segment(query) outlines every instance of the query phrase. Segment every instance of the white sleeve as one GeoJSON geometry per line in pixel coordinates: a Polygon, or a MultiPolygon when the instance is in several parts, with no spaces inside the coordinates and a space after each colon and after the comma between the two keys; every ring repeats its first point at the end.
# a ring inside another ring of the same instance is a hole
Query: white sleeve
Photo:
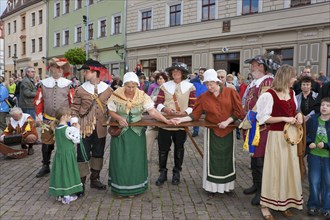
{"type": "Polygon", "coordinates": [[[272,95],[268,92],[266,92],[262,94],[257,101],[256,106],[257,115],[257,119],[260,125],[265,124],[265,123],[271,116],[272,111],[274,102],[272,95]]]}
{"type": "Polygon", "coordinates": [[[159,104],[157,105],[157,109],[160,113],[162,110],[165,106],[163,104],[159,104]]]}
{"type": "Polygon", "coordinates": [[[154,108],[154,103],[151,98],[151,97],[146,94],[145,95],[145,99],[143,105],[144,111],[147,111],[153,108],[154,108]]]}
{"type": "Polygon", "coordinates": [[[113,100],[109,100],[107,104],[109,110],[115,112],[116,112],[116,108],[117,110],[116,105],[113,100]]]}
{"type": "Polygon", "coordinates": [[[67,138],[73,141],[73,143],[80,143],[80,134],[78,129],[74,127],[69,127],[67,128],[65,133],[66,137],[67,138]]]}

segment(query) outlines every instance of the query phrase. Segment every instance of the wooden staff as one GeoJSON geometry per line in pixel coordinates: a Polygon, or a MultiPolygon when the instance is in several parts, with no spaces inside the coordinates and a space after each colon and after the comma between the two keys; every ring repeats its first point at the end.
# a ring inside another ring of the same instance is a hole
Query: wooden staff
{"type": "MultiPolygon", "coordinates": [[[[182,123],[179,125],[169,125],[154,119],[149,116],[144,116],[140,121],[132,123],[129,123],[128,126],[133,126],[131,127],[138,126],[152,126],[170,128],[184,128],[184,129],[188,135],[192,142],[194,146],[202,158],[203,158],[203,153],[201,149],[198,146],[196,142],[192,136],[191,132],[190,132],[188,127],[193,126],[206,127],[210,128],[211,127],[218,127],[218,125],[207,121],[203,119],[201,119],[197,121],[186,122],[182,123]]],[[[119,123],[115,121],[110,121],[109,123],[105,124],[102,125],[105,126],[109,126],[107,125],[114,126],[119,126],[119,123]]],[[[227,125],[230,127],[238,127],[238,124],[232,123],[234,124],[227,125]]],[[[166,118],[173,118],[173,116],[166,116],[166,118]]]]}

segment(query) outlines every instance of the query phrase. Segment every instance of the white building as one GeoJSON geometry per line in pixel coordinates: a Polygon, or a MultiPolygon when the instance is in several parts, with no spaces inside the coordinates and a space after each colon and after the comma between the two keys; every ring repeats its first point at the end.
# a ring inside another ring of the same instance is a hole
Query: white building
{"type": "Polygon", "coordinates": [[[0,20],[0,76],[4,76],[4,35],[3,28],[3,24],[0,20]]]}
{"type": "Polygon", "coordinates": [[[330,74],[330,0],[195,0],[160,0],[156,1],[142,0],[127,1],[127,60],[130,70],[134,69],[135,65],[140,62],[143,66],[144,72],[148,74],[156,69],[163,70],[175,61],[185,62],[192,71],[197,71],[199,67],[225,69],[230,72],[234,71],[248,74],[249,66],[244,64],[244,60],[267,51],[272,51],[283,56],[283,63],[294,65],[299,72],[305,65],[310,65],[315,73],[322,70],[330,74]]]}
{"type": "Polygon", "coordinates": [[[42,0],[8,0],[8,6],[1,16],[1,20],[3,21],[4,29],[4,35],[5,43],[4,47],[5,55],[5,77],[8,78],[16,72],[16,76],[21,76],[26,66],[31,66],[35,67],[37,74],[42,78],[46,72],[46,68],[42,58],[46,56],[46,23],[47,25],[46,16],[46,3],[42,0]]]}

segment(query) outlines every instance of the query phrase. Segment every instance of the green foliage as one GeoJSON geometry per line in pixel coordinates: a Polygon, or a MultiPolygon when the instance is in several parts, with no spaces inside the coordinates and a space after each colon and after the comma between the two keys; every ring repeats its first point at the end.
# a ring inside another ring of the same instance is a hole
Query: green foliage
{"type": "Polygon", "coordinates": [[[74,49],[69,49],[66,53],[65,51],[64,57],[68,60],[71,65],[81,65],[85,63],[86,59],[86,55],[85,51],[81,48],[72,48],[74,49]]]}

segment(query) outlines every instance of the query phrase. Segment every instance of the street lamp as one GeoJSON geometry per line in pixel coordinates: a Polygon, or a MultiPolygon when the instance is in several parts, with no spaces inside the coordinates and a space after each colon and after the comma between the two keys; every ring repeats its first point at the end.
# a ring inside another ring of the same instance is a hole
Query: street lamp
{"type": "Polygon", "coordinates": [[[17,57],[15,53],[14,56],[12,56],[14,66],[14,70],[15,76],[17,73],[16,65],[18,57],[17,57]]]}
{"type": "Polygon", "coordinates": [[[123,59],[124,52],[120,52],[121,49],[125,49],[123,47],[123,45],[120,45],[116,44],[115,46],[114,44],[114,49],[117,55],[118,55],[122,58],[120,59],[123,59]]]}

